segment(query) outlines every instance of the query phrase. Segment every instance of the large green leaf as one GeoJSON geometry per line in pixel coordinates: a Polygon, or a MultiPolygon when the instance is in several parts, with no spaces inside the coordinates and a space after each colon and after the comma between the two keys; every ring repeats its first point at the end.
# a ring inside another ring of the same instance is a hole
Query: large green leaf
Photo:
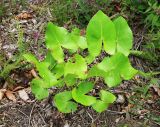
{"type": "Polygon", "coordinates": [[[109,58],[109,57],[104,58],[102,62],[96,65],[92,68],[90,69],[88,73],[88,77],[99,76],[104,78],[106,84],[110,87],[112,87],[118,85],[120,82],[121,84],[122,79],[128,80],[132,78],[137,72],[138,71],[134,69],[131,65],[129,61],[128,57],[127,57],[121,53],[116,53],[116,54],[109,58]]]}
{"type": "Polygon", "coordinates": [[[75,101],[83,105],[88,106],[89,106],[95,103],[96,102],[96,98],[91,96],[85,95],[86,94],[91,90],[92,90],[94,85],[90,82],[83,82],[79,84],[78,88],[74,88],[72,91],[72,96],[75,101]]]}
{"type": "Polygon", "coordinates": [[[35,94],[35,97],[39,100],[43,99],[49,96],[49,93],[47,88],[44,88],[48,85],[45,83],[48,83],[44,81],[44,80],[36,78],[37,79],[33,79],[31,83],[31,89],[33,94],[35,94]]]}
{"type": "Polygon", "coordinates": [[[74,74],[78,76],[79,78],[84,79],[85,79],[87,75],[86,74],[87,69],[87,65],[84,58],[80,55],[78,54],[76,54],[73,59],[70,60],[72,61],[68,61],[65,65],[64,72],[65,77],[67,74],[74,74]]]}
{"type": "Polygon", "coordinates": [[[123,53],[124,55],[128,56],[130,52],[131,47],[132,49],[133,36],[132,32],[130,28],[127,23],[127,22],[124,18],[120,16],[121,17],[116,18],[114,21],[115,26],[116,30],[116,37],[117,37],[116,41],[117,45],[117,50],[115,51],[123,53]]]}
{"type": "Polygon", "coordinates": [[[102,112],[108,108],[109,104],[114,102],[116,99],[116,97],[111,93],[107,91],[103,90],[101,90],[100,93],[100,99],[102,100],[97,100],[95,104],[92,105],[93,109],[94,109],[98,112],[102,112]]]}
{"type": "Polygon", "coordinates": [[[86,36],[88,45],[88,49],[91,56],[95,57],[99,55],[101,51],[102,47],[102,40],[103,42],[104,48],[106,52],[110,54],[114,54],[115,53],[116,45],[116,32],[115,27],[113,23],[109,18],[109,17],[105,15],[102,11],[98,11],[92,18],[89,23],[87,27],[86,36]]]}
{"type": "Polygon", "coordinates": [[[73,99],[72,98],[72,96],[71,91],[66,91],[64,92],[63,92],[56,94],[54,98],[54,102],[59,111],[63,112],[64,113],[68,113],[73,112],[77,110],[77,104],[69,100],[73,99]]]}
{"type": "Polygon", "coordinates": [[[61,47],[61,43],[63,42],[66,37],[68,33],[66,29],[61,27],[58,27],[50,22],[49,21],[46,31],[46,36],[45,34],[46,44],[47,48],[51,50],[53,57],[60,63],[64,61],[64,55],[63,51],[61,47]]]}

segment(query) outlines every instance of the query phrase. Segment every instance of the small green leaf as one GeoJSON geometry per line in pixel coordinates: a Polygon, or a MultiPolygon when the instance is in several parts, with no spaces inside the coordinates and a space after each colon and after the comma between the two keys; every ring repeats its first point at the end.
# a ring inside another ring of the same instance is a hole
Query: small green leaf
{"type": "Polygon", "coordinates": [[[64,63],[60,63],[58,64],[52,69],[52,73],[54,73],[54,76],[58,79],[64,75],[64,68],[65,64],[64,63]]]}
{"type": "Polygon", "coordinates": [[[51,50],[51,53],[54,58],[60,63],[64,61],[64,55],[63,51],[61,47],[61,43],[63,42],[66,37],[66,36],[68,33],[66,29],[61,27],[58,27],[50,22],[50,24],[49,22],[46,30],[45,40],[46,38],[46,44],[47,48],[51,50]]]}
{"type": "Polygon", "coordinates": [[[111,71],[105,73],[104,78],[105,82],[109,87],[113,87],[119,85],[121,83],[122,79],[120,76],[120,73],[119,72],[115,70],[111,70],[111,71]]]}
{"type": "Polygon", "coordinates": [[[50,51],[48,51],[48,52],[45,59],[44,58],[44,62],[50,63],[49,64],[49,68],[51,69],[55,66],[56,62],[52,55],[50,51]]]}
{"type": "Polygon", "coordinates": [[[117,18],[114,20],[114,22],[116,30],[116,34],[117,40],[116,38],[117,48],[117,52],[121,52],[122,53],[126,56],[128,56],[130,52],[131,47],[132,49],[133,36],[132,32],[129,26],[128,25],[127,21],[122,17],[121,16],[117,18]]]}
{"type": "Polygon", "coordinates": [[[73,99],[72,98],[72,96],[71,91],[64,91],[66,92],[62,92],[55,95],[54,100],[56,106],[60,112],[67,113],[73,112],[77,110],[77,104],[69,100],[73,99]]]}
{"type": "Polygon", "coordinates": [[[71,74],[67,74],[69,75],[65,76],[64,80],[67,86],[71,86],[75,85],[75,84],[77,80],[76,77],[78,76],[71,74]]]}
{"type": "Polygon", "coordinates": [[[75,101],[83,105],[88,106],[89,106],[95,103],[96,102],[96,98],[91,96],[85,95],[86,94],[92,89],[94,85],[90,82],[82,82],[84,83],[80,83],[78,87],[79,88],[74,88],[72,91],[72,96],[75,101]]]}
{"type": "Polygon", "coordinates": [[[74,32],[70,33],[69,32],[65,39],[63,43],[62,44],[63,47],[69,49],[75,50],[75,51],[79,48],[83,49],[87,48],[87,45],[86,38],[81,36],[74,32]]]}
{"type": "Polygon", "coordinates": [[[95,65],[91,68],[90,69],[88,72],[87,78],[90,78],[95,76],[98,77],[96,76],[104,77],[105,74],[106,76],[106,72],[100,69],[95,65]]]}
{"type": "Polygon", "coordinates": [[[100,91],[100,96],[101,100],[105,102],[106,103],[113,103],[116,99],[115,95],[114,95],[111,93],[107,91],[103,90],[100,91]]]}
{"type": "Polygon", "coordinates": [[[29,53],[23,55],[25,59],[29,62],[36,64],[38,63],[38,61],[33,54],[29,53]]]}
{"type": "Polygon", "coordinates": [[[57,84],[57,79],[56,78],[51,72],[48,68],[49,66],[49,64],[45,62],[42,62],[37,64],[37,69],[39,73],[39,74],[47,83],[48,84],[44,87],[49,88],[57,84]]]}
{"type": "Polygon", "coordinates": [[[58,44],[53,48],[51,49],[51,53],[54,58],[54,59],[58,61],[58,63],[63,63],[64,61],[64,55],[63,50],[59,44],[58,44]]]}
{"type": "Polygon", "coordinates": [[[77,39],[76,42],[79,48],[80,47],[82,49],[86,49],[87,47],[87,42],[85,37],[81,36],[80,35],[80,30],[78,28],[74,28],[76,29],[73,29],[72,34],[77,35],[77,39]]]}
{"type": "Polygon", "coordinates": [[[62,46],[67,49],[72,49],[76,51],[78,48],[77,44],[76,43],[77,39],[77,35],[71,34],[73,33],[68,33],[68,34],[65,39],[63,43],[62,41],[62,46]]]}
{"type": "Polygon", "coordinates": [[[109,17],[105,15],[102,11],[98,11],[92,18],[89,23],[87,27],[86,35],[88,46],[89,52],[91,56],[95,57],[99,55],[101,51],[102,47],[102,40],[103,42],[105,51],[110,54],[114,54],[115,53],[116,45],[116,32],[115,27],[113,23],[109,18],[109,17]]]}
{"type": "Polygon", "coordinates": [[[104,102],[100,100],[97,100],[95,104],[92,105],[93,109],[100,113],[101,112],[105,111],[108,107],[109,105],[109,104],[104,102]]]}
{"type": "Polygon", "coordinates": [[[92,105],[93,109],[94,109],[98,112],[102,112],[106,110],[108,108],[109,104],[113,103],[116,99],[115,95],[114,95],[111,93],[107,91],[103,90],[101,90],[100,93],[100,99],[102,100],[97,100],[95,104],[92,105]]]}
{"type": "Polygon", "coordinates": [[[65,65],[64,72],[65,77],[67,74],[74,74],[78,76],[79,78],[84,79],[85,79],[87,75],[86,74],[87,69],[87,65],[84,58],[78,54],[76,54],[74,58],[76,60],[73,62],[68,61],[65,65]]]}
{"type": "Polygon", "coordinates": [[[49,96],[48,88],[47,90],[45,87],[47,85],[46,82],[41,79],[35,78],[37,79],[33,79],[31,83],[31,89],[33,94],[35,94],[35,97],[39,100],[43,99],[49,96]]]}

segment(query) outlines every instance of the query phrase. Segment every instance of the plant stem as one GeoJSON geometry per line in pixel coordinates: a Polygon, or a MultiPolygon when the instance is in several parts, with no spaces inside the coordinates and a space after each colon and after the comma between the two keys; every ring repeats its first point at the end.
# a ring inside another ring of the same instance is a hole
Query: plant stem
{"type": "Polygon", "coordinates": [[[160,72],[148,72],[146,73],[139,70],[138,73],[140,75],[146,78],[150,78],[156,75],[159,75],[160,73],[160,72]]]}
{"type": "Polygon", "coordinates": [[[131,55],[140,56],[145,53],[142,51],[135,50],[131,50],[130,53],[131,55]]]}
{"type": "Polygon", "coordinates": [[[131,49],[130,54],[140,58],[145,59],[151,62],[157,63],[157,57],[155,56],[153,56],[155,55],[149,52],[141,51],[136,50],[132,50],[131,49]]]}

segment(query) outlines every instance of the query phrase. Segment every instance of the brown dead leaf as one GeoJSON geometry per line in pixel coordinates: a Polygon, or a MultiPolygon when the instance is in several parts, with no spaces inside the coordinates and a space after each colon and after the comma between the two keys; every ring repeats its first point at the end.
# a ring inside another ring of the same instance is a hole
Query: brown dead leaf
{"type": "Polygon", "coordinates": [[[152,85],[152,86],[154,90],[158,95],[159,97],[160,95],[160,89],[158,85],[152,85]]]}
{"type": "Polygon", "coordinates": [[[35,70],[33,69],[30,71],[33,76],[33,77],[37,78],[38,76],[35,70]]]}
{"type": "Polygon", "coordinates": [[[19,90],[18,92],[19,96],[22,100],[26,101],[30,98],[29,97],[25,90],[23,89],[24,90],[19,90]]]}
{"type": "Polygon", "coordinates": [[[81,29],[80,34],[82,36],[84,36],[86,32],[86,30],[85,29],[81,29]]]}
{"type": "Polygon", "coordinates": [[[131,109],[132,108],[135,106],[132,104],[128,104],[128,106],[124,107],[125,108],[121,111],[123,112],[129,112],[131,109]]]}
{"type": "Polygon", "coordinates": [[[5,92],[5,94],[8,99],[14,101],[12,102],[16,102],[16,98],[12,91],[8,90],[5,92]]]}
{"type": "Polygon", "coordinates": [[[140,115],[144,115],[150,112],[149,111],[149,110],[144,109],[142,110],[137,110],[137,113],[140,115]]]}
{"type": "Polygon", "coordinates": [[[1,101],[3,97],[6,90],[7,89],[0,89],[0,99],[1,101]]]}
{"type": "Polygon", "coordinates": [[[31,19],[33,17],[30,13],[26,12],[23,12],[19,14],[15,17],[15,19],[19,20],[23,20],[26,19],[24,20],[31,19]]]}

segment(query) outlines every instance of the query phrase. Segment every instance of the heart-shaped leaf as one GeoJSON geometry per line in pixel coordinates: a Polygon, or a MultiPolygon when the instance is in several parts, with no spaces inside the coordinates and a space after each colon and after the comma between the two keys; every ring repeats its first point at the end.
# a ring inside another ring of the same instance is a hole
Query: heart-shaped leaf
{"type": "Polygon", "coordinates": [[[100,93],[100,99],[102,100],[97,100],[95,104],[92,105],[93,109],[94,109],[98,112],[102,112],[108,108],[109,104],[113,103],[116,99],[116,97],[111,93],[107,91],[103,90],[101,90],[100,93]]]}
{"type": "Polygon", "coordinates": [[[71,91],[67,91],[63,92],[56,94],[54,98],[54,102],[59,111],[64,113],[68,113],[73,112],[77,110],[77,104],[69,100],[73,99],[72,98],[72,94],[71,91]]]}
{"type": "Polygon", "coordinates": [[[130,52],[131,47],[132,49],[133,36],[132,32],[130,28],[127,23],[127,22],[124,18],[120,16],[121,17],[116,18],[113,23],[115,24],[116,32],[116,37],[117,37],[116,41],[117,45],[117,50],[115,51],[123,53],[124,55],[128,56],[130,52]]]}
{"type": "Polygon", "coordinates": [[[96,98],[91,96],[85,95],[86,94],[92,89],[93,89],[93,85],[94,86],[91,82],[82,82],[84,83],[80,83],[78,87],[79,88],[74,88],[72,91],[72,96],[75,101],[83,105],[88,106],[89,106],[95,103],[96,102],[96,98]]]}
{"type": "Polygon", "coordinates": [[[89,52],[91,56],[95,57],[99,55],[101,51],[102,47],[102,42],[103,40],[104,49],[107,53],[112,54],[116,53],[115,52],[116,46],[116,32],[115,27],[113,23],[109,18],[109,17],[105,15],[102,11],[98,11],[92,18],[89,23],[87,27],[86,35],[88,47],[89,52]]]}

